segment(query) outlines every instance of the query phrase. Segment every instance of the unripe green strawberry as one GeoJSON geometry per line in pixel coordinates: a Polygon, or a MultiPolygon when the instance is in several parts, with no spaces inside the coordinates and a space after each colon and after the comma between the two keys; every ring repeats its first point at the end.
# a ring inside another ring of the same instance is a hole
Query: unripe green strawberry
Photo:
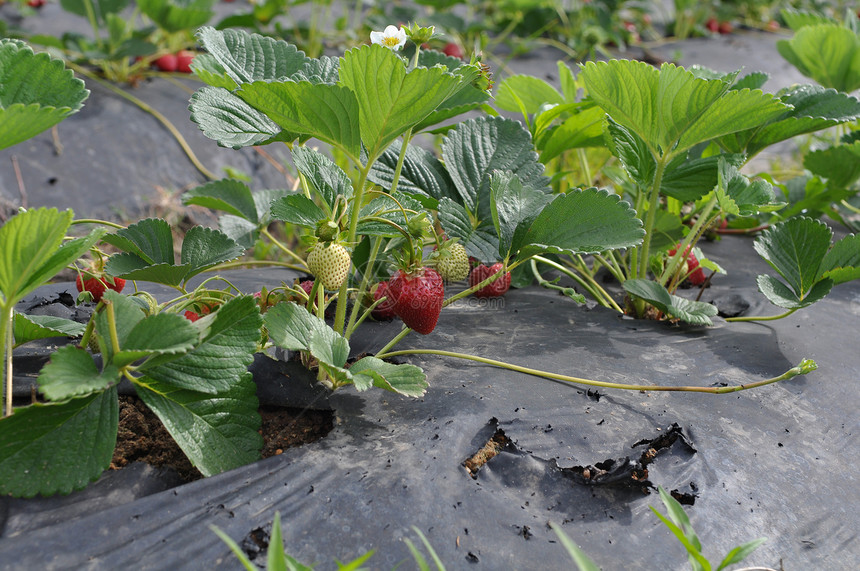
{"type": "Polygon", "coordinates": [[[448,282],[457,282],[463,280],[469,275],[470,269],[469,258],[463,245],[459,243],[454,243],[440,249],[437,253],[438,260],[436,264],[436,269],[443,279],[448,282]]]}
{"type": "Polygon", "coordinates": [[[349,272],[351,265],[351,257],[346,248],[341,244],[334,242],[327,244],[320,241],[308,255],[308,266],[311,272],[319,279],[326,290],[338,290],[344,282],[349,272]]]}

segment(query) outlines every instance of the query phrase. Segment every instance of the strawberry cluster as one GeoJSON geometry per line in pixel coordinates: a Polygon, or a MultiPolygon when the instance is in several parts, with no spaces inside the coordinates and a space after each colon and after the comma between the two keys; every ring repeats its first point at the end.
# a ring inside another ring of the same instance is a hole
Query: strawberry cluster
{"type": "Polygon", "coordinates": [[[195,56],[193,52],[186,50],[182,50],[174,54],[166,54],[161,56],[153,61],[153,66],[163,72],[176,72],[190,74],[192,71],[190,66],[192,61],[195,56]]]}
{"type": "Polygon", "coordinates": [[[126,280],[122,278],[112,277],[105,274],[99,271],[92,271],[89,270],[78,273],[76,280],[76,287],[79,293],[87,292],[92,296],[92,300],[97,303],[101,300],[104,293],[109,289],[117,292],[121,292],[125,286],[126,280]]]}

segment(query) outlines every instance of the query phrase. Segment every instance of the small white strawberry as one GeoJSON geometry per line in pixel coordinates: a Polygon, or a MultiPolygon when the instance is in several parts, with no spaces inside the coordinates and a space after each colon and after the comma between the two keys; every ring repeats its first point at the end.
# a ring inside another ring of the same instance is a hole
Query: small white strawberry
{"type": "Polygon", "coordinates": [[[469,258],[463,245],[457,242],[451,243],[450,242],[443,245],[435,254],[436,262],[436,269],[445,281],[450,282],[457,282],[463,280],[469,275],[470,269],[469,258]]]}
{"type": "Polygon", "coordinates": [[[349,252],[342,244],[335,242],[325,243],[320,241],[308,255],[308,267],[315,277],[319,279],[326,290],[338,290],[347,278],[351,265],[351,258],[349,252]]]}

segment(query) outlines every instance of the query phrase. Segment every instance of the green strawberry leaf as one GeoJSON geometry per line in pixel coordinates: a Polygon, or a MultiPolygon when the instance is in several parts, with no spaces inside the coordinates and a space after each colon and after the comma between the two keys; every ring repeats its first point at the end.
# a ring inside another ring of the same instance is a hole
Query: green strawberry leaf
{"type": "Polygon", "coordinates": [[[544,207],[552,200],[551,196],[542,191],[523,186],[517,176],[510,172],[503,172],[496,171],[491,177],[490,185],[491,189],[491,207],[493,224],[499,239],[499,251],[500,259],[507,259],[510,255],[513,242],[521,243],[523,234],[528,231],[532,223],[544,207]]]}
{"type": "MultiPolygon", "coordinates": [[[[405,154],[396,191],[421,197],[426,196],[435,199],[436,203],[444,197],[457,199],[458,195],[444,165],[430,152],[416,145],[408,145],[405,154]]],[[[394,141],[389,147],[373,165],[368,176],[369,180],[389,191],[393,183],[395,170],[401,151],[402,145],[400,141],[394,141]]],[[[428,206],[436,209],[435,203],[428,206]]]]}
{"type": "Polygon", "coordinates": [[[12,305],[51,278],[68,265],[80,257],[103,236],[103,231],[95,230],[84,237],[62,242],[74,216],[71,210],[60,212],[55,209],[38,208],[19,213],[14,216],[0,228],[0,295],[0,304],[12,305]]]}
{"type": "Polygon", "coordinates": [[[512,244],[511,249],[521,260],[541,253],[587,254],[634,246],[641,243],[644,233],[641,222],[632,208],[617,195],[604,190],[591,189],[577,190],[556,197],[544,208],[525,233],[516,233],[523,238],[512,244]]]}
{"type": "Polygon", "coordinates": [[[721,146],[730,152],[746,154],[752,156],[769,146],[802,134],[810,133],[856,119],[860,114],[860,103],[857,99],[831,89],[813,85],[802,85],[780,92],[779,99],[790,107],[781,114],[759,125],[723,137],[718,140],[721,146]]]}
{"type": "Polygon", "coordinates": [[[273,218],[293,224],[311,228],[315,228],[318,222],[329,218],[330,214],[328,214],[313,201],[302,194],[294,194],[277,199],[272,205],[271,213],[273,218]]]}
{"type": "Polygon", "coordinates": [[[535,114],[543,104],[562,104],[566,101],[552,86],[545,81],[529,75],[513,75],[507,77],[501,82],[496,90],[494,101],[495,105],[501,110],[520,113],[526,118],[535,114]]]}
{"type": "Polygon", "coordinates": [[[613,155],[618,158],[628,175],[642,188],[649,188],[652,184],[656,171],[656,161],[645,141],[632,130],[618,123],[607,115],[608,146],[613,155]]]}
{"type": "Polygon", "coordinates": [[[228,301],[203,322],[200,342],[195,348],[179,356],[167,354],[151,358],[138,367],[153,381],[196,392],[214,394],[228,391],[246,371],[252,361],[259,342],[262,319],[253,296],[241,296],[228,301]]]}
{"type": "Polygon", "coordinates": [[[328,327],[324,321],[309,312],[304,308],[292,302],[278,304],[267,311],[264,316],[264,323],[271,341],[276,345],[284,349],[296,351],[309,350],[310,344],[314,334],[317,330],[328,327]]]}
{"type": "Polygon", "coordinates": [[[114,234],[105,236],[104,240],[126,252],[110,256],[104,268],[109,275],[138,280],[145,280],[172,286],[179,286],[196,275],[220,263],[237,258],[244,252],[244,248],[221,231],[199,226],[191,228],[186,234],[182,246],[180,264],[175,264],[172,233],[168,222],[158,219],[145,219],[114,234]]]}
{"type": "Polygon", "coordinates": [[[16,409],[12,416],[3,419],[0,434],[0,494],[20,497],[47,496],[59,493],[64,494],[82,488],[99,477],[109,465],[115,447],[118,427],[118,402],[116,387],[103,392],[62,403],[38,404],[16,409]]]}
{"type": "Polygon", "coordinates": [[[15,312],[13,323],[13,338],[16,347],[28,342],[40,339],[56,337],[78,337],[84,334],[87,325],[68,319],[47,315],[27,315],[15,312]]]}
{"type": "Polygon", "coordinates": [[[826,296],[830,291],[834,282],[828,278],[819,279],[802,297],[784,283],[773,276],[767,275],[758,275],[757,280],[758,289],[773,304],[786,309],[799,309],[811,305],[826,296]]]}
{"type": "Polygon", "coordinates": [[[73,73],[66,69],[62,60],[53,58],[46,53],[35,54],[31,48],[22,41],[4,38],[0,42],[0,149],[6,148],[30,138],[52,127],[80,109],[89,94],[84,82],[74,77],[73,73]]]}
{"type": "Polygon", "coordinates": [[[102,240],[126,252],[134,254],[149,264],[159,264],[164,263],[171,264],[175,263],[173,235],[169,224],[163,219],[148,218],[131,225],[112,234],[106,234],[102,240]]]}
{"type": "Polygon", "coordinates": [[[622,284],[627,292],[646,301],[664,313],[668,315],[689,323],[699,325],[712,325],[711,317],[717,315],[718,309],[712,304],[689,300],[669,293],[664,286],[654,281],[643,279],[629,279],[622,284]]]}
{"type": "Polygon", "coordinates": [[[181,388],[171,383],[143,377],[136,382],[138,395],[149,408],[153,410],[192,463],[205,476],[211,476],[259,460],[263,442],[259,431],[261,420],[257,411],[259,404],[251,374],[246,371],[234,378],[225,389],[217,392],[200,392],[181,388]]]}
{"type": "Polygon", "coordinates": [[[199,42],[226,72],[235,83],[240,85],[257,81],[282,81],[302,70],[310,59],[295,46],[284,41],[236,29],[217,30],[211,27],[201,27],[196,34],[199,42]]]}
{"type": "MultiPolygon", "coordinates": [[[[561,124],[548,130],[543,134],[537,131],[540,138],[536,141],[536,145],[540,152],[540,161],[545,164],[570,149],[601,146],[605,145],[604,136],[604,121],[605,113],[601,108],[593,105],[576,104],[577,108],[575,113],[561,124]]],[[[545,118],[545,113],[536,117],[536,123],[545,118]]]]}
{"type": "Polygon", "coordinates": [[[329,214],[334,211],[335,205],[339,198],[348,199],[352,198],[354,192],[351,180],[343,170],[329,158],[317,151],[307,147],[297,146],[292,149],[292,156],[295,167],[304,178],[311,190],[322,199],[323,203],[327,205],[329,214]]]}
{"type": "Polygon", "coordinates": [[[469,211],[488,223],[491,217],[490,200],[490,174],[497,170],[514,172],[524,186],[539,189],[548,188],[549,180],[544,174],[544,166],[538,161],[529,132],[517,121],[496,117],[481,117],[461,122],[447,137],[442,146],[442,156],[451,178],[462,202],[469,211]]]}
{"type": "Polygon", "coordinates": [[[498,258],[500,248],[498,236],[492,224],[488,221],[478,225],[463,205],[449,198],[445,197],[439,201],[438,210],[438,217],[441,225],[446,234],[452,238],[459,238],[466,250],[468,255],[477,258],[480,262],[494,263],[498,258]]]}
{"type": "Polygon", "coordinates": [[[111,364],[106,365],[103,371],[99,371],[91,354],[84,349],[69,344],[56,350],[41,370],[38,378],[39,390],[48,399],[52,401],[60,401],[93,394],[104,391],[119,381],[120,370],[111,364]]]}
{"type": "Polygon", "coordinates": [[[860,139],[850,144],[841,144],[809,152],[804,155],[803,164],[806,169],[813,173],[827,179],[831,186],[839,188],[847,188],[854,184],[860,177],[860,139]]]}
{"type": "Polygon", "coordinates": [[[832,23],[803,26],[796,31],[794,37],[789,40],[781,40],[777,42],[777,49],[781,55],[807,77],[811,78],[825,87],[832,88],[845,93],[850,93],[860,88],[860,36],[846,26],[832,23]]]}
{"type": "Polygon", "coordinates": [[[146,318],[136,323],[134,327],[130,329],[120,345],[120,351],[114,354],[111,363],[117,367],[123,367],[145,357],[156,355],[177,355],[186,353],[194,347],[199,340],[199,331],[189,320],[180,315],[171,313],[160,313],[146,318]]]}
{"type": "Polygon", "coordinates": [[[797,217],[775,224],[763,232],[754,242],[754,248],[786,281],[798,302],[806,299],[821,278],[821,265],[831,245],[832,231],[824,222],[804,217],[797,217]]]}
{"type": "MultiPolygon", "coordinates": [[[[131,330],[146,317],[142,307],[129,296],[118,293],[112,290],[106,290],[102,299],[106,305],[95,316],[95,333],[99,334],[103,340],[111,340],[111,327],[108,312],[113,311],[114,316],[113,320],[119,347],[122,348],[131,330]]],[[[104,348],[103,355],[105,362],[111,362],[113,358],[113,345],[109,341],[104,348]]]]}
{"type": "Polygon", "coordinates": [[[207,53],[202,53],[196,55],[192,61],[190,67],[195,76],[201,81],[209,86],[223,88],[229,91],[236,89],[238,85],[228,74],[223,66],[219,64],[215,57],[207,53]]]}
{"type": "Polygon", "coordinates": [[[305,82],[282,81],[278,82],[258,81],[242,84],[235,93],[250,106],[264,114],[282,128],[289,132],[316,138],[327,143],[340,148],[353,157],[359,157],[361,150],[359,119],[359,105],[355,94],[349,89],[340,85],[316,84],[305,82]]]}
{"type": "Polygon", "coordinates": [[[231,239],[221,232],[217,230],[200,226],[195,226],[188,230],[183,241],[181,253],[182,265],[189,265],[189,274],[184,277],[186,281],[195,275],[204,271],[218,264],[238,258],[244,253],[244,249],[231,239]]]}
{"type": "Polygon", "coordinates": [[[335,332],[332,328],[327,326],[316,328],[312,334],[308,344],[308,349],[313,356],[323,363],[339,368],[344,367],[349,356],[350,347],[348,341],[342,336],[335,332]]]}
{"type": "Polygon", "coordinates": [[[352,49],[346,52],[340,64],[340,83],[353,92],[358,104],[361,136],[369,157],[375,159],[397,138],[426,118],[466,83],[471,82],[471,77],[451,73],[444,67],[416,67],[407,73],[405,61],[388,48],[376,44],[352,49]]]}
{"type": "Polygon", "coordinates": [[[624,60],[612,60],[607,62],[589,62],[583,65],[580,75],[588,95],[618,123],[628,128],[645,141],[654,157],[670,154],[679,154],[699,143],[739,131],[756,127],[782,113],[787,107],[770,95],[757,91],[730,91],[736,73],[721,79],[708,80],[698,78],[683,68],[666,63],[658,70],[643,62],[624,60]]]}
{"type": "Polygon", "coordinates": [[[196,205],[225,212],[243,218],[256,224],[261,219],[250,188],[243,182],[233,179],[223,179],[204,184],[184,193],[182,197],[183,203],[187,205],[196,205]]]}
{"type": "MultiPolygon", "coordinates": [[[[108,15],[118,13],[125,9],[129,4],[129,0],[96,0],[89,4],[92,8],[95,16],[99,22],[105,22],[108,15]]],[[[87,3],[85,0],[60,0],[60,4],[64,10],[85,18],[88,18],[87,3]]]]}
{"type": "Polygon", "coordinates": [[[373,220],[367,220],[368,217],[382,218],[396,223],[402,227],[407,226],[407,221],[404,217],[401,207],[406,210],[409,215],[413,216],[412,212],[418,213],[424,209],[422,203],[408,195],[396,193],[392,196],[382,195],[373,199],[361,209],[358,228],[358,234],[365,235],[396,237],[402,237],[402,233],[388,224],[373,220]]]}
{"type": "Polygon", "coordinates": [[[284,132],[280,126],[270,119],[262,112],[256,109],[223,87],[211,87],[207,86],[200,89],[192,95],[189,107],[191,121],[196,124],[206,137],[216,141],[219,146],[237,149],[248,146],[260,145],[279,140],[288,142],[297,138],[299,134],[284,132]]]}
{"type": "Polygon", "coordinates": [[[157,24],[159,28],[171,33],[176,33],[194,29],[207,23],[214,16],[213,5],[216,0],[137,0],[137,5],[141,12],[157,24]]]}
{"type": "Polygon", "coordinates": [[[856,279],[860,279],[860,234],[851,234],[836,242],[824,257],[819,270],[819,277],[832,279],[835,285],[856,279]]]}
{"type": "MultiPolygon", "coordinates": [[[[349,370],[354,378],[363,377],[369,377],[373,386],[412,397],[420,397],[424,395],[428,386],[424,372],[421,368],[410,364],[395,364],[389,363],[375,357],[369,356],[361,359],[353,364],[349,370]]],[[[369,386],[366,379],[355,381],[356,389],[365,391],[369,386]]]]}
{"type": "Polygon", "coordinates": [[[729,163],[719,155],[718,182],[716,192],[718,203],[722,211],[737,216],[754,216],[766,208],[771,210],[782,206],[775,203],[775,196],[772,186],[769,182],[760,179],[752,182],[737,169],[735,165],[729,163]]]}

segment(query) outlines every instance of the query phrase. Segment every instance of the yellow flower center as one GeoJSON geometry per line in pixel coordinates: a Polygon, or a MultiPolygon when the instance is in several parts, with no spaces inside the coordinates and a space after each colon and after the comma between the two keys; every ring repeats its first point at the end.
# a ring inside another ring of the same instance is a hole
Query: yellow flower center
{"type": "Polygon", "coordinates": [[[385,47],[392,48],[396,47],[399,43],[399,39],[395,36],[389,36],[383,38],[382,42],[385,47]]]}

